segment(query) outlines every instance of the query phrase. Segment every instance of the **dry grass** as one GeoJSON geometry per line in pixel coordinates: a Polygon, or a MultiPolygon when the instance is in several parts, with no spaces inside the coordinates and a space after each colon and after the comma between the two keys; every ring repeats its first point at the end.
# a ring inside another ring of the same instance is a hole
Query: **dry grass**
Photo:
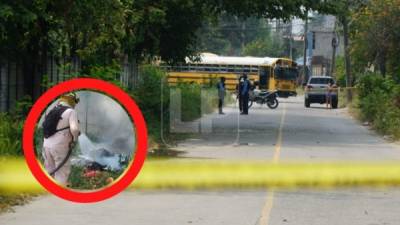
{"type": "Polygon", "coordinates": [[[18,206],[23,205],[29,202],[35,195],[31,194],[26,194],[6,195],[1,195],[0,193],[0,213],[8,212],[12,212],[14,206],[18,206]]]}

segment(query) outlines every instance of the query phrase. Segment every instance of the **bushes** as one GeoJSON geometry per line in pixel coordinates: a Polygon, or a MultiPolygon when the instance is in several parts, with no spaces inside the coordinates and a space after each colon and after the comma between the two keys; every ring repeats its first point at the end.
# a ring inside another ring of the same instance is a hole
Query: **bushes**
{"type": "MultiPolygon", "coordinates": [[[[171,88],[167,82],[167,74],[162,70],[156,67],[149,65],[141,67],[140,72],[140,80],[139,84],[131,93],[133,97],[141,109],[147,123],[149,133],[157,142],[161,142],[161,134],[169,134],[169,101],[171,88]]],[[[202,87],[201,85],[194,83],[186,83],[180,82],[175,86],[181,90],[182,121],[191,121],[201,117],[201,91],[206,91],[207,95],[206,99],[203,99],[204,114],[212,111],[216,108],[217,104],[215,85],[211,84],[207,87],[202,87]]]]}
{"type": "Polygon", "coordinates": [[[169,100],[168,102],[169,94],[169,89],[165,73],[161,70],[153,66],[144,66],[140,68],[140,80],[138,86],[134,88],[131,94],[139,106],[146,121],[149,134],[158,142],[159,142],[161,138],[162,132],[164,132],[168,126],[169,118],[168,110],[169,100]],[[163,121],[160,119],[164,118],[163,121]]]}
{"type": "Polygon", "coordinates": [[[10,113],[0,113],[0,156],[14,156],[23,154],[22,149],[22,136],[24,121],[32,105],[32,101],[29,96],[25,96],[17,102],[14,110],[10,113]]]}
{"type": "Polygon", "coordinates": [[[372,123],[377,130],[383,133],[392,135],[396,138],[400,138],[400,85],[390,78],[384,78],[377,74],[367,74],[362,76],[361,76],[357,84],[359,97],[359,105],[362,119],[372,122],[372,123]]]}
{"type": "Polygon", "coordinates": [[[202,113],[209,113],[213,111],[217,105],[217,100],[216,96],[217,96],[216,90],[210,88],[210,87],[206,88],[202,88],[202,86],[198,84],[194,83],[190,84],[186,83],[180,83],[176,86],[181,90],[182,110],[182,121],[191,121],[197,119],[201,117],[202,113]]]}
{"type": "Polygon", "coordinates": [[[0,113],[0,156],[9,155],[22,155],[22,137],[23,121],[19,120],[17,120],[8,114],[4,113],[0,113]]]}

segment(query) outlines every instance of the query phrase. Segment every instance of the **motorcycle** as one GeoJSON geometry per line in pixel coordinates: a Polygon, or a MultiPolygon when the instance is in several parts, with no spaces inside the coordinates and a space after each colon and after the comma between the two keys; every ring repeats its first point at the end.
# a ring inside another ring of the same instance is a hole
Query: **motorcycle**
{"type": "Polygon", "coordinates": [[[250,94],[249,99],[249,107],[248,105],[249,109],[253,104],[255,102],[261,105],[266,104],[271,109],[275,109],[278,107],[279,103],[277,98],[278,96],[278,92],[276,91],[256,90],[255,90],[250,94]]]}

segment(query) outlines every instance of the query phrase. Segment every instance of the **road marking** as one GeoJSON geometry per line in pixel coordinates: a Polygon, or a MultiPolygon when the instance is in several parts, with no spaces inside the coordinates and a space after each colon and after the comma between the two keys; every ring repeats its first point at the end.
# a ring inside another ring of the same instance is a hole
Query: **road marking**
{"type": "Polygon", "coordinates": [[[274,198],[274,190],[270,190],[267,195],[266,198],[266,200],[264,206],[262,210],[261,216],[259,220],[259,224],[262,225],[268,225],[271,211],[272,209],[274,198]]]}
{"type": "MultiPolygon", "coordinates": [[[[272,210],[274,199],[274,190],[272,189],[268,191],[268,192],[264,206],[262,210],[261,215],[259,222],[260,225],[268,225],[269,223],[270,215],[272,210]]],[[[277,139],[276,141],[274,153],[273,158],[273,163],[278,163],[280,156],[281,149],[283,137],[283,130],[286,113],[286,106],[284,103],[283,108],[283,110],[280,122],[277,139]]]]}
{"type": "Polygon", "coordinates": [[[279,161],[281,149],[283,132],[283,128],[286,114],[286,107],[287,106],[283,105],[283,110],[280,122],[280,126],[279,127],[277,139],[276,141],[274,154],[273,158],[273,162],[276,163],[279,161]]]}

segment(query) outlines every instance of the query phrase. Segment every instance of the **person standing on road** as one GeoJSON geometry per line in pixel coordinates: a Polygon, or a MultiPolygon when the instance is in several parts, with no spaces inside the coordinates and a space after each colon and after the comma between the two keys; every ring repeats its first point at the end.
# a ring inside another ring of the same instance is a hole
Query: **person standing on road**
{"type": "Polygon", "coordinates": [[[242,111],[241,115],[248,115],[248,108],[249,96],[249,92],[251,88],[251,84],[249,80],[247,78],[247,74],[243,74],[243,81],[241,85],[239,85],[239,90],[240,94],[242,101],[241,99],[242,107],[242,111]]]}
{"type": "Polygon", "coordinates": [[[243,77],[243,75],[241,75],[238,80],[238,84],[236,85],[236,89],[237,99],[239,102],[239,108],[241,114],[243,112],[242,103],[241,93],[240,90],[244,80],[243,77]]]}
{"type": "Polygon", "coordinates": [[[332,109],[332,94],[334,86],[334,84],[332,80],[331,79],[328,83],[326,93],[326,108],[332,109]]]}
{"type": "Polygon", "coordinates": [[[226,93],[225,84],[225,77],[220,77],[220,80],[217,85],[218,95],[219,101],[218,105],[219,109],[219,114],[224,114],[223,111],[224,98],[226,93]]]}
{"type": "Polygon", "coordinates": [[[68,93],[61,96],[58,104],[46,115],[42,126],[44,135],[43,148],[44,149],[43,153],[45,168],[46,170],[60,185],[67,186],[71,168],[69,157],[70,157],[71,152],[77,141],[80,133],[78,118],[77,113],[74,109],[79,100],[75,93],[68,93]]]}

